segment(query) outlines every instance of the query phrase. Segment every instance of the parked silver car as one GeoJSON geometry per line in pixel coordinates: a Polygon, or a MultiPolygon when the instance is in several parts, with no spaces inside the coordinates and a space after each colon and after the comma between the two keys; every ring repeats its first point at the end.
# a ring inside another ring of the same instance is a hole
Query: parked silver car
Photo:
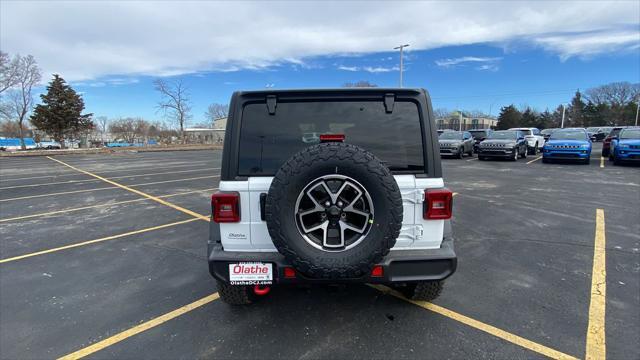
{"type": "Polygon", "coordinates": [[[439,137],[440,156],[455,156],[461,159],[466,154],[472,157],[473,155],[474,140],[471,134],[467,131],[450,131],[446,132],[443,132],[439,137]]]}

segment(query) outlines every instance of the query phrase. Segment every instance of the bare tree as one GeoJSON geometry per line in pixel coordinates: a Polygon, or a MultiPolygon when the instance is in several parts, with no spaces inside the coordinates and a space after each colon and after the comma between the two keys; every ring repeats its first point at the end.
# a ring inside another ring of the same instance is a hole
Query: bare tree
{"type": "Polygon", "coordinates": [[[158,105],[159,110],[163,111],[165,115],[174,121],[179,125],[181,138],[183,142],[185,141],[184,132],[184,128],[191,115],[190,114],[191,108],[188,91],[186,87],[180,79],[173,82],[169,82],[159,78],[158,80],[154,81],[155,89],[160,92],[162,98],[158,105]]]}
{"type": "Polygon", "coordinates": [[[125,118],[121,118],[110,122],[109,127],[109,131],[119,140],[123,140],[126,142],[130,143],[134,142],[136,134],[136,129],[135,125],[136,119],[129,117],[125,118]]]}
{"type": "Polygon", "coordinates": [[[33,56],[29,55],[24,57],[17,56],[18,62],[18,70],[15,88],[9,92],[9,107],[16,119],[20,133],[19,134],[22,150],[26,149],[24,141],[24,134],[23,130],[25,125],[24,123],[33,105],[33,97],[32,90],[41,80],[41,72],[33,56]]]}
{"type": "Polygon", "coordinates": [[[438,108],[433,110],[434,115],[436,119],[443,119],[448,117],[451,115],[451,111],[445,108],[438,108]]]}
{"type": "Polygon", "coordinates": [[[109,127],[109,119],[105,116],[98,116],[100,117],[96,117],[96,121],[98,128],[98,130],[101,136],[101,142],[105,142],[105,135],[108,131],[109,127]]]}
{"type": "Polygon", "coordinates": [[[18,77],[20,65],[20,56],[18,55],[14,56],[12,60],[7,53],[0,51],[0,94],[18,84],[18,77]]]}
{"type": "Polygon", "coordinates": [[[361,88],[377,87],[377,85],[365,80],[359,80],[361,81],[353,82],[347,82],[342,85],[343,87],[352,88],[356,87],[361,88]]]}
{"type": "Polygon", "coordinates": [[[148,143],[149,133],[151,127],[151,123],[141,118],[137,118],[134,123],[134,132],[137,138],[142,139],[142,140],[145,145],[148,143]]]}
{"type": "Polygon", "coordinates": [[[17,122],[10,120],[5,120],[1,122],[0,123],[0,132],[3,136],[10,137],[14,138],[19,136],[20,132],[17,122]]]}
{"type": "Polygon", "coordinates": [[[213,103],[208,106],[207,110],[204,115],[207,120],[211,125],[213,127],[216,120],[228,117],[228,105],[224,104],[217,103],[213,103]]]}
{"type": "Polygon", "coordinates": [[[614,107],[623,107],[631,102],[638,101],[640,97],[640,84],[636,83],[634,84],[627,82],[616,82],[589,89],[586,91],[587,99],[596,104],[607,104],[614,107]]]}

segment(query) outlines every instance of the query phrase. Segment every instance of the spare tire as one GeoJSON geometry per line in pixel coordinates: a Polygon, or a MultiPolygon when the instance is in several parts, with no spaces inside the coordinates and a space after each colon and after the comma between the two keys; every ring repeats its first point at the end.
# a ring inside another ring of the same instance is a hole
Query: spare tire
{"type": "Polygon", "coordinates": [[[401,229],[403,212],[402,199],[397,183],[387,167],[371,153],[359,147],[343,143],[321,143],[307,148],[292,156],[277,172],[272,182],[266,199],[265,216],[269,233],[275,246],[300,273],[312,278],[335,279],[357,278],[367,274],[375,264],[380,262],[394,245],[401,229]]]}

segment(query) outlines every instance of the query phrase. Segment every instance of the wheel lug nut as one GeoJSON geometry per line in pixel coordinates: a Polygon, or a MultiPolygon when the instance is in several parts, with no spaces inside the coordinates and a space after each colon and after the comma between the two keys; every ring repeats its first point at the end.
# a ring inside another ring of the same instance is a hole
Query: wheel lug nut
{"type": "Polygon", "coordinates": [[[326,201],[325,204],[326,207],[328,207],[332,204],[328,201],[326,201]]]}
{"type": "Polygon", "coordinates": [[[342,201],[338,201],[337,205],[340,207],[344,206],[343,205],[343,202],[342,201]]]}
{"type": "Polygon", "coordinates": [[[341,213],[341,218],[346,218],[346,213],[341,213]]]}

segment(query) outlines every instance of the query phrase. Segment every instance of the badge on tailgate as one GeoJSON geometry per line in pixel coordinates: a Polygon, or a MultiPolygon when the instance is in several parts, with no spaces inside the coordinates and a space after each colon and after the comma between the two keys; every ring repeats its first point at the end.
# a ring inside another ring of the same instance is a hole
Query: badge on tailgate
{"type": "Polygon", "coordinates": [[[231,285],[270,285],[273,281],[273,269],[271,263],[249,262],[244,262],[240,263],[235,263],[229,264],[229,279],[231,285]]]}

